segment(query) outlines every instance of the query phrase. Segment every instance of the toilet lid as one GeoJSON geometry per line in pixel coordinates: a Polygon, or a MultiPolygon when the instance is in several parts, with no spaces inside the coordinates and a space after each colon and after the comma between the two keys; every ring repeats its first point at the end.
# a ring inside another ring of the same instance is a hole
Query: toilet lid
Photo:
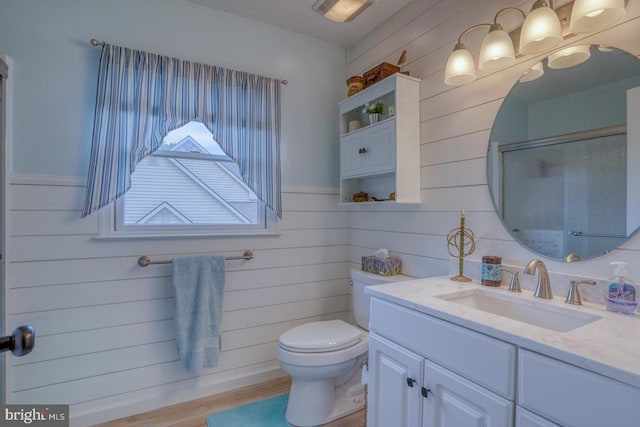
{"type": "Polygon", "coordinates": [[[359,342],[363,334],[361,330],[341,320],[312,322],[295,327],[282,334],[279,339],[280,345],[284,349],[296,352],[309,352],[311,353],[333,351],[349,347],[359,342]]]}

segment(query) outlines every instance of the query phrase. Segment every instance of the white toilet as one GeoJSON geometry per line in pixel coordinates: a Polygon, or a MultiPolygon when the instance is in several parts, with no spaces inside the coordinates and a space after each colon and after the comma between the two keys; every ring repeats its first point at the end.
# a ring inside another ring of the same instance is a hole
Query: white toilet
{"type": "Polygon", "coordinates": [[[410,276],[381,276],[351,269],[353,315],[358,326],[351,325],[341,320],[335,320],[312,322],[295,327],[280,335],[277,356],[282,369],[292,377],[292,382],[286,414],[287,421],[291,424],[304,427],[321,425],[350,414],[364,407],[365,399],[364,387],[361,383],[361,369],[368,353],[369,304],[371,298],[363,292],[366,286],[396,281],[409,280],[410,276]]]}

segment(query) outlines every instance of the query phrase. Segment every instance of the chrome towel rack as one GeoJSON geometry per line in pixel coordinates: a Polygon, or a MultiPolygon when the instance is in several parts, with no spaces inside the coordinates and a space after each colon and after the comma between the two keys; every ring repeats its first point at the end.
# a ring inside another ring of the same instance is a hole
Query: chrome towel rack
{"type": "MultiPolygon", "coordinates": [[[[151,264],[167,264],[172,262],[172,260],[166,260],[152,261],[149,256],[144,256],[139,257],[138,262],[138,266],[145,267],[151,264]]],[[[242,256],[226,256],[224,260],[249,260],[253,259],[253,252],[249,250],[245,250],[242,256]]]]}

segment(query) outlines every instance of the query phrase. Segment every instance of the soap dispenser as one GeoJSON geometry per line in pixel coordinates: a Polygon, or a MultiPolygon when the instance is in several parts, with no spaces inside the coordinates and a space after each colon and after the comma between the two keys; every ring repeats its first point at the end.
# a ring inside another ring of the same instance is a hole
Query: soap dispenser
{"type": "Polygon", "coordinates": [[[615,267],[614,276],[609,280],[608,291],[605,301],[607,310],[627,314],[634,314],[638,304],[636,288],[633,282],[629,280],[625,262],[610,262],[615,267]]]}

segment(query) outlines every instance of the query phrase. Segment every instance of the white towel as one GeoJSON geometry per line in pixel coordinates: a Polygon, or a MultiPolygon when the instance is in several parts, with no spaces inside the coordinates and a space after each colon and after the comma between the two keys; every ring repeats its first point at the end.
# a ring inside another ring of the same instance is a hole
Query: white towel
{"type": "Polygon", "coordinates": [[[198,373],[204,368],[217,366],[219,349],[219,332],[222,313],[222,305],[225,280],[225,259],[223,255],[180,257],[173,259],[174,315],[174,322],[176,329],[176,337],[179,354],[185,368],[191,372],[198,373]]]}

